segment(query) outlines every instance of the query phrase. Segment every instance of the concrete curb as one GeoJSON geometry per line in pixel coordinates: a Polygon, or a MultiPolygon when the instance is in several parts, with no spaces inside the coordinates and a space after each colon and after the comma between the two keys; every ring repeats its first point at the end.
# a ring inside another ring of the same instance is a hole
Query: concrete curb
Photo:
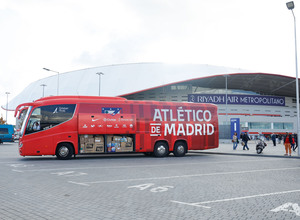
{"type": "Polygon", "coordinates": [[[300,159],[300,157],[298,156],[290,156],[272,155],[268,155],[261,153],[263,154],[253,154],[241,153],[237,153],[221,152],[214,152],[198,151],[189,151],[189,153],[196,153],[207,154],[211,154],[228,155],[245,156],[262,157],[268,157],[283,158],[296,159],[300,159]]]}

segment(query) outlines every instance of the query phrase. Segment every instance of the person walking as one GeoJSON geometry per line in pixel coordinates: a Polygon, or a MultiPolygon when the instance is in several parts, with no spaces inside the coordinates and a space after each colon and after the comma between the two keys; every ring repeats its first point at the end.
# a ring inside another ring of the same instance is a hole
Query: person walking
{"type": "Polygon", "coordinates": [[[291,135],[292,139],[291,146],[291,150],[295,151],[295,143],[294,134],[291,135]]]}
{"type": "Polygon", "coordinates": [[[274,148],[276,145],[276,134],[273,133],[271,137],[273,144],[274,148]]]}
{"type": "Polygon", "coordinates": [[[286,154],[283,155],[285,156],[289,156],[287,155],[291,156],[291,148],[292,138],[291,136],[287,131],[286,134],[283,139],[283,141],[285,148],[286,154]]]}
{"type": "Polygon", "coordinates": [[[237,147],[239,142],[238,141],[237,133],[235,131],[234,134],[232,138],[233,148],[233,150],[236,150],[237,147]]]}
{"type": "Polygon", "coordinates": [[[283,135],[279,135],[278,138],[278,144],[281,144],[282,136],[283,135]]]}
{"type": "Polygon", "coordinates": [[[245,150],[246,147],[247,149],[248,151],[249,149],[249,148],[247,144],[247,143],[250,139],[247,133],[248,132],[245,132],[242,137],[242,141],[244,142],[243,150],[245,150]]]}
{"type": "Polygon", "coordinates": [[[294,136],[295,146],[293,150],[295,152],[298,146],[298,141],[297,140],[298,136],[297,138],[297,133],[294,133],[294,136]]]}

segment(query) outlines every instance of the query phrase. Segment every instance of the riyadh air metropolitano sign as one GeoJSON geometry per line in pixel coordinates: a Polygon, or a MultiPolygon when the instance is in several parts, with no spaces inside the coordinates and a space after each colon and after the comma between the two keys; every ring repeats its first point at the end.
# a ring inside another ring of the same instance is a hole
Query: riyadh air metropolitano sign
{"type": "MultiPolygon", "coordinates": [[[[277,106],[285,106],[285,97],[269,96],[247,95],[242,95],[228,94],[227,97],[227,104],[242,105],[258,105],[277,106]]],[[[188,100],[189,102],[200,103],[205,103],[222,104],[226,104],[226,94],[188,94],[188,100]]]]}

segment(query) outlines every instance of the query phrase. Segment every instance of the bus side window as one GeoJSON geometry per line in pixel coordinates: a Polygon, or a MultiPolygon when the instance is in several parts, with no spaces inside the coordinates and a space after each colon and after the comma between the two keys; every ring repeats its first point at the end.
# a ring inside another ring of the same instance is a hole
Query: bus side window
{"type": "Polygon", "coordinates": [[[52,127],[60,124],[69,120],[73,117],[73,115],[75,108],[75,104],[64,104],[60,105],[53,105],[45,106],[41,107],[42,116],[41,125],[41,129],[44,130],[48,129],[52,127]]]}
{"type": "Polygon", "coordinates": [[[25,134],[29,134],[31,133],[49,129],[53,127],[69,120],[72,118],[75,110],[76,105],[74,104],[64,104],[60,105],[53,105],[37,107],[38,108],[34,109],[29,119],[25,134]]]}

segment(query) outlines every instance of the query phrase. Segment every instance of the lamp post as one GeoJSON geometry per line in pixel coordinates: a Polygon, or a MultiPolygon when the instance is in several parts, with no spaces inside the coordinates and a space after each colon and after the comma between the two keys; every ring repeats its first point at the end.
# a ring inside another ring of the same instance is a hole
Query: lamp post
{"type": "Polygon", "coordinates": [[[59,72],[51,70],[47,68],[43,68],[44,70],[53,72],[57,73],[57,95],[59,95],[59,72]]]}
{"type": "Polygon", "coordinates": [[[5,94],[7,95],[7,99],[6,108],[6,124],[9,124],[7,123],[7,119],[8,105],[8,95],[11,93],[7,92],[5,94]]]}
{"type": "Polygon", "coordinates": [[[225,81],[226,96],[225,94],[226,101],[226,124],[228,121],[228,74],[226,74],[225,77],[226,80],[225,81]]]}
{"type": "Polygon", "coordinates": [[[42,95],[43,93],[42,97],[44,97],[44,87],[47,86],[46,84],[40,84],[42,85],[39,85],[43,87],[43,92],[42,95]]]}
{"type": "Polygon", "coordinates": [[[99,75],[99,94],[98,94],[100,97],[100,93],[101,79],[101,75],[104,75],[104,73],[100,72],[95,73],[98,75],[99,75]]]}
{"type": "Polygon", "coordinates": [[[296,19],[293,11],[294,7],[294,2],[292,1],[286,3],[288,9],[291,10],[294,20],[294,29],[295,47],[295,58],[296,76],[296,99],[297,117],[297,134],[298,152],[298,156],[300,156],[299,144],[300,138],[299,140],[300,132],[300,124],[299,107],[299,94],[298,71],[297,54],[297,48],[296,31],[296,19]]]}

